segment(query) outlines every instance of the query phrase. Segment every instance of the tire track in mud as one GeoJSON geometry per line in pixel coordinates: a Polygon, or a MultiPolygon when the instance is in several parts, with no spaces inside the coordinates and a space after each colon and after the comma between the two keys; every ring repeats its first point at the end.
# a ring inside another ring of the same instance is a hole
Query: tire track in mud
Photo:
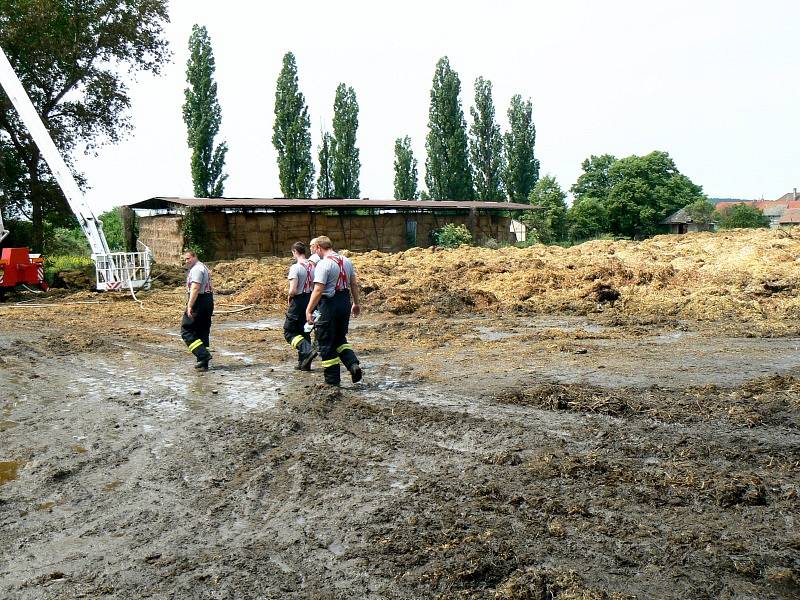
{"type": "MultiPolygon", "coordinates": [[[[559,403],[546,394],[508,397],[507,380],[443,369],[440,384],[417,378],[436,359],[412,347],[393,353],[364,354],[368,384],[331,391],[283,368],[227,357],[216,372],[186,374],[183,356],[131,342],[117,370],[140,380],[106,397],[99,387],[114,371],[107,358],[91,352],[62,355],[23,353],[12,366],[18,392],[30,398],[33,385],[23,377],[34,371],[56,373],[63,380],[46,384],[44,390],[63,390],[65,413],[47,412],[54,399],[13,407],[15,452],[29,456],[18,481],[0,488],[0,518],[6,538],[0,563],[0,589],[25,598],[117,597],[390,598],[456,598],[597,597],[791,597],[797,593],[798,440],[791,413],[745,427],[719,410],[693,412],[689,403],[671,415],[622,409],[646,392],[632,388],[626,395],[578,385],[559,403]],[[231,378],[267,400],[250,405],[227,393],[231,378]],[[586,410],[579,392],[604,399],[609,410],[586,410]],[[68,451],[77,432],[88,452],[68,451]],[[156,376],[180,372],[180,386],[156,376]],[[33,502],[55,505],[35,510],[33,502]]],[[[722,406],[725,390],[697,390],[722,406]]],[[[516,387],[529,389],[530,374],[519,370],[516,387]]],[[[260,349],[257,337],[234,350],[260,349]]],[[[785,393],[791,384],[750,395],[785,393]]],[[[665,394],[654,399],[665,404],[678,398],[665,394]]],[[[746,385],[729,391],[749,392],[746,385]]]]}

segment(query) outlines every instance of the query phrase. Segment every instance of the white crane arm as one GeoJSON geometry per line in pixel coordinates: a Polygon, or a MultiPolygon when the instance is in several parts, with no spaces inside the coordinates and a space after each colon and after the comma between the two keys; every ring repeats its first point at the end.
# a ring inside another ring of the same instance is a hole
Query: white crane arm
{"type": "Polygon", "coordinates": [[[93,255],[109,254],[110,251],[102,227],[102,222],[97,219],[85,200],[71,172],[65,163],[3,50],[0,47],[0,83],[20,116],[63,192],[68,204],[75,215],[89,242],[93,255]]]}

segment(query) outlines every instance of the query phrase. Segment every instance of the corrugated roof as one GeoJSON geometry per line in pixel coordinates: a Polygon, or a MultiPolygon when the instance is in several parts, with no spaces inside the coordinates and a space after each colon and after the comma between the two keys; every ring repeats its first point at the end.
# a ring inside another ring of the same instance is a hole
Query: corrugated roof
{"type": "Polygon", "coordinates": [[[689,223],[693,222],[689,216],[684,208],[677,211],[660,222],[660,224],[664,225],[675,224],[682,224],[689,223]]]}
{"type": "Polygon", "coordinates": [[[215,209],[252,209],[289,210],[304,209],[308,210],[321,209],[385,209],[423,211],[448,210],[466,210],[473,209],[495,211],[510,210],[514,211],[535,209],[540,207],[520,203],[469,201],[421,201],[357,199],[314,199],[258,198],[201,198],[156,197],[130,204],[130,208],[156,210],[174,209],[181,206],[215,209]]]}

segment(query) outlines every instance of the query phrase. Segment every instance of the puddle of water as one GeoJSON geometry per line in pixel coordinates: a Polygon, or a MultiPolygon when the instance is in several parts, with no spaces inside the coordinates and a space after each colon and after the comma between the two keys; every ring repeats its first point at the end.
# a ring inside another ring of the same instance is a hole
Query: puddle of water
{"type": "Polygon", "coordinates": [[[242,352],[231,351],[222,349],[217,349],[214,353],[219,356],[225,356],[235,358],[247,364],[251,364],[254,362],[252,357],[242,352]]]}
{"type": "Polygon", "coordinates": [[[115,491],[121,486],[123,482],[120,480],[116,480],[111,482],[104,485],[103,487],[104,491],[111,492],[115,491]]]}
{"type": "Polygon", "coordinates": [[[575,318],[571,319],[565,318],[556,318],[542,317],[540,318],[528,318],[520,320],[520,324],[526,327],[535,328],[550,328],[559,329],[566,332],[581,330],[591,333],[599,333],[605,331],[607,327],[590,322],[586,319],[582,318],[575,318]]]}
{"type": "Polygon", "coordinates": [[[661,334],[650,338],[654,343],[661,344],[667,344],[675,342],[680,340],[685,337],[690,336],[696,336],[697,334],[692,332],[688,332],[677,330],[661,334]]]}
{"type": "Polygon", "coordinates": [[[231,322],[215,325],[213,329],[224,330],[246,329],[249,330],[274,330],[281,329],[283,325],[283,320],[276,318],[247,322],[231,322]]]}
{"type": "Polygon", "coordinates": [[[87,452],[87,449],[84,447],[79,445],[75,445],[71,448],[77,453],[82,454],[87,452]]]}
{"type": "Polygon", "coordinates": [[[343,555],[346,550],[345,546],[339,542],[334,542],[328,546],[328,550],[336,556],[338,557],[343,555]]]}
{"type": "Polygon", "coordinates": [[[278,390],[281,386],[277,379],[265,376],[264,370],[247,366],[253,364],[252,357],[239,353],[218,351],[218,355],[234,356],[240,359],[232,365],[221,365],[218,371],[213,368],[207,373],[195,373],[188,364],[168,372],[158,370],[158,364],[149,364],[136,360],[114,363],[101,359],[94,365],[109,375],[84,376],[77,379],[84,394],[91,399],[104,400],[110,395],[107,381],[115,381],[114,395],[132,396],[141,400],[143,408],[150,415],[167,419],[178,418],[190,411],[216,409],[226,406],[241,409],[271,408],[275,406],[280,395],[278,390]],[[239,376],[231,377],[224,367],[236,368],[239,364],[244,368],[239,376]]]}
{"type": "Polygon", "coordinates": [[[55,502],[46,502],[35,505],[35,510],[39,511],[43,510],[47,510],[55,506],[55,502]]]}
{"type": "Polygon", "coordinates": [[[517,333],[498,331],[489,327],[483,326],[477,326],[475,328],[478,332],[479,339],[483,341],[495,341],[517,336],[517,333]]]}
{"type": "Polygon", "coordinates": [[[18,424],[17,422],[9,420],[0,420],[0,432],[3,432],[13,428],[17,426],[18,424]]]}
{"type": "Polygon", "coordinates": [[[19,468],[24,464],[20,461],[2,461],[0,464],[0,485],[3,485],[17,479],[19,468]]]}

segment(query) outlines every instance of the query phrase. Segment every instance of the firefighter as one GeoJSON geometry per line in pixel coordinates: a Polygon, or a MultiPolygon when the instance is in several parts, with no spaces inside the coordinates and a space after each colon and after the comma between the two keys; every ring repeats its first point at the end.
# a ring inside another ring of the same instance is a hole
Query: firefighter
{"type": "Polygon", "coordinates": [[[316,237],[317,254],[321,258],[314,270],[314,287],[306,311],[306,321],[315,325],[325,383],[332,385],[340,385],[340,365],[343,364],[348,370],[354,383],[362,380],[362,371],[357,357],[346,338],[348,331],[350,315],[357,318],[360,313],[360,292],[355,271],[351,261],[347,258],[339,255],[333,250],[331,240],[325,236],[316,237]],[[320,313],[315,323],[313,312],[318,305],[320,313]]]}
{"type": "Polygon", "coordinates": [[[288,295],[288,308],[284,325],[284,336],[286,340],[298,353],[298,361],[297,370],[311,371],[311,364],[317,353],[312,346],[309,333],[304,330],[305,322],[305,314],[313,286],[313,279],[314,265],[307,258],[307,248],[302,242],[297,242],[292,245],[291,252],[296,262],[290,267],[288,275],[289,284],[288,295]]]}
{"type": "Polygon", "coordinates": [[[314,267],[321,259],[318,253],[319,248],[317,242],[319,238],[312,238],[309,243],[309,248],[310,252],[309,261],[313,263],[314,267]]]}
{"type": "Polygon", "coordinates": [[[196,357],[195,369],[204,371],[208,370],[208,364],[212,357],[208,349],[211,323],[214,308],[212,283],[210,273],[206,266],[200,261],[194,251],[188,250],[184,253],[183,260],[188,270],[186,283],[188,299],[186,309],[183,314],[181,325],[181,336],[188,348],[196,357]]]}

